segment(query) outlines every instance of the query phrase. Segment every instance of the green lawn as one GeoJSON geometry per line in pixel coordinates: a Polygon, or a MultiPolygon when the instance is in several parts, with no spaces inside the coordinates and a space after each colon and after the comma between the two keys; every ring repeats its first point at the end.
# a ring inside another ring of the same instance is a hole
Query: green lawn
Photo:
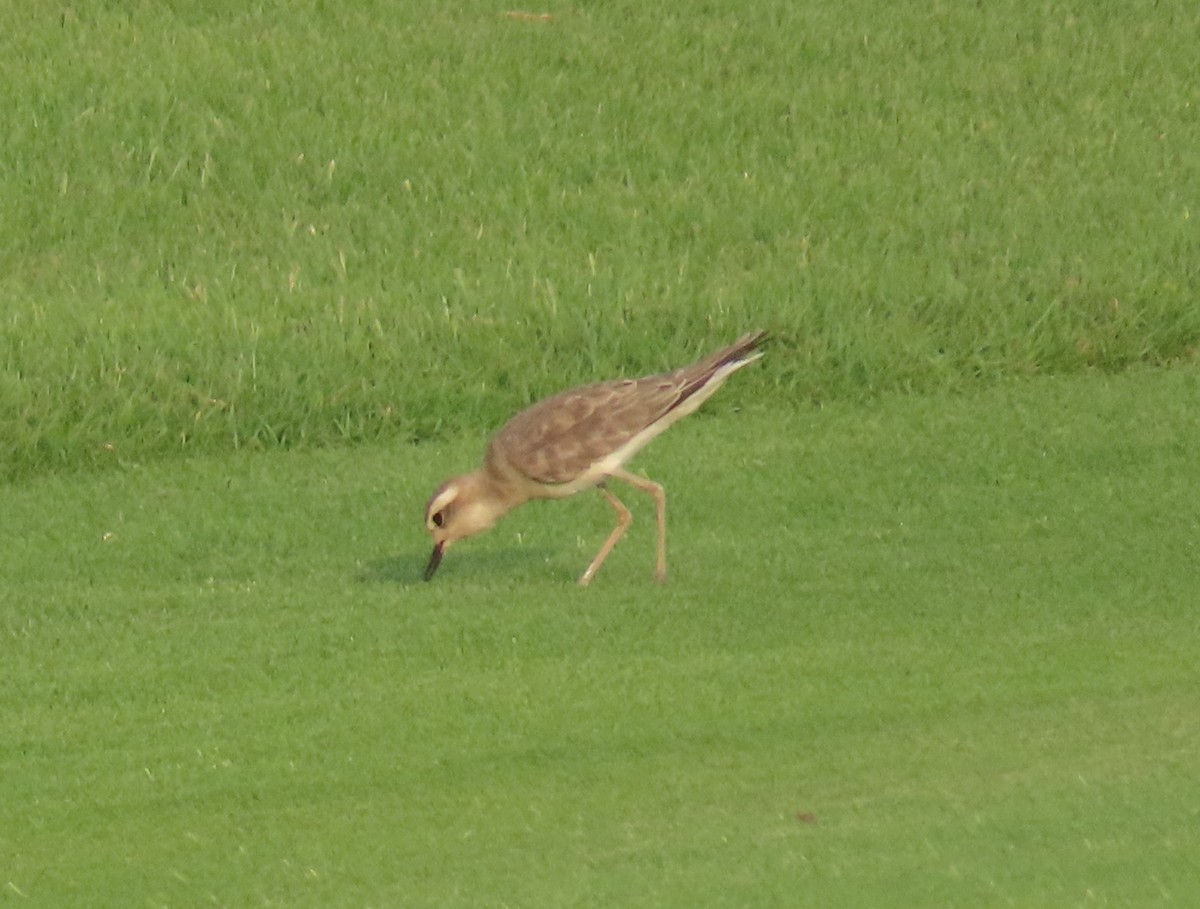
{"type": "Polygon", "coordinates": [[[1196,441],[1200,436],[1200,79],[1200,9],[1193,0],[886,4],[868,1],[547,5],[545,19],[476,0],[449,5],[413,0],[113,3],[6,4],[0,17],[0,904],[54,907],[928,907],[1194,906],[1200,899],[1196,441]],[[765,357],[643,455],[639,466],[668,487],[671,583],[654,586],[652,509],[631,492],[637,522],[587,591],[572,584],[610,528],[611,510],[596,496],[520,509],[488,536],[456,547],[428,585],[421,505],[445,474],[474,465],[488,431],[520,406],[575,382],[674,367],[758,327],[772,333],[765,357]]]}
{"type": "Polygon", "coordinates": [[[871,404],[707,411],[679,425],[640,456],[639,467],[668,486],[671,581],[652,584],[652,508],[631,494],[636,522],[590,589],[572,585],[612,518],[598,495],[529,506],[450,554],[434,582],[419,581],[427,551],[420,506],[441,475],[478,457],[480,438],[326,451],[210,456],[95,474],[60,474],[0,488],[0,705],[0,902],[17,906],[1022,906],[1192,906],[1200,896],[1198,548],[1194,482],[1200,375],[1195,368],[1003,383],[979,395],[887,396],[871,404]]]}

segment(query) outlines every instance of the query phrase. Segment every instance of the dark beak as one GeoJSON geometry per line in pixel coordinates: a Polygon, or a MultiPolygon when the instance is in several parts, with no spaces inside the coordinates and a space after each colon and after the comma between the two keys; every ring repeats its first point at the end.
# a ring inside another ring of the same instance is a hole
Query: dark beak
{"type": "Polygon", "coordinates": [[[429,581],[433,576],[437,569],[442,559],[444,543],[436,543],[432,552],[423,575],[425,581],[429,581]]]}

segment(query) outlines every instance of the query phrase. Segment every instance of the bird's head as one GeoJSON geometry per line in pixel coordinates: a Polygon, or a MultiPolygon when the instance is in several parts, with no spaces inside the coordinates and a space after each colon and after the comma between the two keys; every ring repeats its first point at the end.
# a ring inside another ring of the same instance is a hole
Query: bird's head
{"type": "Polygon", "coordinates": [[[425,580],[431,579],[438,567],[445,551],[456,541],[478,534],[490,528],[507,509],[495,496],[489,494],[488,486],[479,472],[453,478],[442,484],[429,499],[425,511],[425,523],[435,545],[424,573],[425,580]]]}

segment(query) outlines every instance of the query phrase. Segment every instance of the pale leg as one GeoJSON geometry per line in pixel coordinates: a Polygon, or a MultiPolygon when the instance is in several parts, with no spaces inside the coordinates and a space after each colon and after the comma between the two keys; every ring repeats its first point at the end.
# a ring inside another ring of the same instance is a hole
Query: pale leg
{"type": "Polygon", "coordinates": [[[619,469],[612,472],[611,476],[621,480],[650,495],[654,500],[656,508],[657,536],[657,548],[655,578],[659,583],[665,582],[667,577],[666,546],[665,541],[666,527],[665,520],[666,496],[662,486],[646,478],[619,469]]]}
{"type": "Polygon", "coordinates": [[[602,483],[598,488],[612,507],[617,516],[617,523],[613,530],[587,568],[577,581],[580,586],[586,586],[592,579],[617,542],[625,533],[632,520],[629,510],[602,483]]]}

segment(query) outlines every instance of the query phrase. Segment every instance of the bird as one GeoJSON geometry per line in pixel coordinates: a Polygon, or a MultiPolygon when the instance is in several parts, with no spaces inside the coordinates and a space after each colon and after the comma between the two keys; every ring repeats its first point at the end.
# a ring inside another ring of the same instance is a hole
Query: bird
{"type": "Polygon", "coordinates": [[[423,575],[426,582],[434,576],[446,551],[455,543],[488,530],[506,513],[532,499],[562,499],[596,487],[615,513],[616,525],[578,580],[578,585],[588,586],[633,519],[629,510],[609,488],[609,480],[619,480],[650,496],[655,503],[657,528],[655,579],[661,583],[667,579],[665,510],[666,498],[662,485],[623,469],[626,462],[676,421],[696,411],[734,372],[762,356],[758,348],[767,332],[754,331],[689,366],[637,379],[617,379],[570,388],[541,401],[516,414],[491,437],[480,468],[444,481],[433,493],[425,507],[425,523],[434,545],[423,575]]]}

